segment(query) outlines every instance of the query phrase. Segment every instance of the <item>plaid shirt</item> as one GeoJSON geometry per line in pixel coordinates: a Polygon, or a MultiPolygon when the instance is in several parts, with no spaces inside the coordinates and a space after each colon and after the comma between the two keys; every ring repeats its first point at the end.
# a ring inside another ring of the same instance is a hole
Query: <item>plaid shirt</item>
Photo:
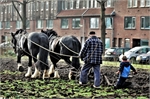
{"type": "Polygon", "coordinates": [[[80,56],[82,60],[86,63],[101,64],[102,64],[102,58],[103,48],[103,44],[101,40],[95,36],[90,37],[92,38],[87,39],[84,45],[84,46],[80,52],[79,56],[80,56]]]}

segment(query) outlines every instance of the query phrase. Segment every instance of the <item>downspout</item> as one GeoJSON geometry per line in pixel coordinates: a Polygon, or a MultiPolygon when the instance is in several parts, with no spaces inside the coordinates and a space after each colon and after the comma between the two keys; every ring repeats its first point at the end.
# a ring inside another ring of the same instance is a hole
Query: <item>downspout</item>
{"type": "Polygon", "coordinates": [[[85,13],[89,10],[89,8],[87,9],[82,13],[81,17],[83,21],[82,33],[83,39],[82,45],[83,44],[85,43],[85,32],[84,34],[85,30],[85,19],[83,17],[85,13]]]}

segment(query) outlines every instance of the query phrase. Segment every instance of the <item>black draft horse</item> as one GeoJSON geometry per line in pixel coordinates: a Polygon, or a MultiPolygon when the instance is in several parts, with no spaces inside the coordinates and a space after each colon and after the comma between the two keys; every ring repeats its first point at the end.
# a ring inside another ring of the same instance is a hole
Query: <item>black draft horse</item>
{"type": "MultiPolygon", "coordinates": [[[[54,73],[54,77],[58,78],[60,77],[58,73],[59,72],[54,69],[57,67],[56,63],[61,59],[65,60],[66,63],[72,66],[73,66],[74,69],[71,70],[78,70],[80,66],[79,58],[78,55],[80,51],[81,47],[81,44],[78,39],[74,36],[70,35],[59,37],[58,38],[58,34],[52,29],[47,29],[46,31],[42,30],[41,31],[41,32],[46,34],[49,38],[49,49],[51,52],[49,53],[52,64],[52,66],[50,68],[49,74],[50,76],[53,72],[54,73]],[[70,61],[70,57],[72,57],[72,61],[70,61]]],[[[71,73],[69,73],[69,79],[71,79],[71,73]]]]}
{"type": "Polygon", "coordinates": [[[49,77],[48,73],[49,69],[48,62],[48,52],[49,51],[45,50],[49,48],[49,41],[47,35],[46,35],[43,33],[35,33],[37,32],[27,33],[25,30],[21,29],[20,29],[15,32],[16,33],[11,33],[12,39],[13,48],[15,52],[17,55],[17,59],[18,67],[19,71],[23,72],[24,70],[24,69],[21,63],[21,57],[25,55],[29,57],[28,69],[26,75],[25,73],[25,77],[30,77],[31,75],[31,78],[36,78],[40,76],[40,70],[44,70],[43,75],[43,79],[49,77]],[[33,60],[35,64],[34,63],[35,67],[35,70],[33,76],[32,73],[32,57],[33,59],[33,60]],[[38,57],[37,59],[37,55],[39,55],[38,57]]]}

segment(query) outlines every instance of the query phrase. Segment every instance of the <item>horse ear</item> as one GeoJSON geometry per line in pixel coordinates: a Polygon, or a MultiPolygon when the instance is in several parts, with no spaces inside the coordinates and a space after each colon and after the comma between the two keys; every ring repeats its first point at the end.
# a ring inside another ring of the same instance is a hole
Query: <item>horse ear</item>
{"type": "Polygon", "coordinates": [[[14,33],[12,32],[11,31],[11,36],[14,37],[14,33]]]}
{"type": "Polygon", "coordinates": [[[42,28],[41,31],[42,32],[44,33],[44,30],[42,28]]]}

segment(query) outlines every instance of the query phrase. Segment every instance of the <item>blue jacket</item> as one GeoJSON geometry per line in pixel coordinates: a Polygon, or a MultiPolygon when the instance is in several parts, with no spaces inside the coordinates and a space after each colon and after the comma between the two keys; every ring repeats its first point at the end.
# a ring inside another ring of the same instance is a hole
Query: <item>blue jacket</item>
{"type": "Polygon", "coordinates": [[[101,64],[102,64],[102,58],[103,48],[103,44],[101,40],[97,37],[95,36],[90,37],[92,38],[87,39],[82,49],[81,50],[79,55],[84,62],[86,63],[101,64]]]}
{"type": "Polygon", "coordinates": [[[122,77],[127,78],[130,72],[130,70],[134,70],[132,71],[136,72],[135,68],[127,61],[124,61],[120,63],[120,66],[119,71],[121,72],[120,75],[122,77]]]}

